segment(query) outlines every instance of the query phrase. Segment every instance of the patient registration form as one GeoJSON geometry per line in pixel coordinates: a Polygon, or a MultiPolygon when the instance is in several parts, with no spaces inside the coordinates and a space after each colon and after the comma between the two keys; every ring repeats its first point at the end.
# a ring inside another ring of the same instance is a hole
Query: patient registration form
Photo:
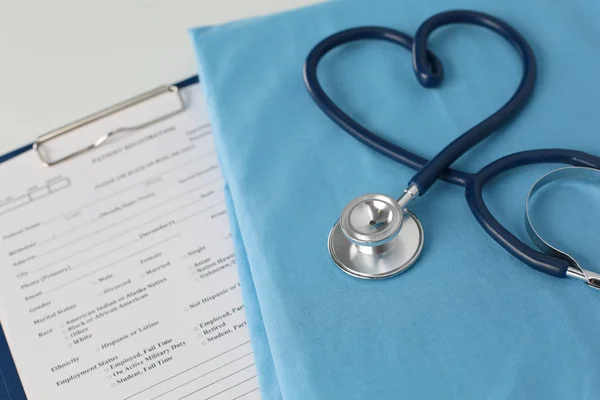
{"type": "MultiPolygon", "coordinates": [[[[120,135],[95,150],[53,167],[44,168],[33,150],[0,165],[0,320],[29,400],[104,400],[259,399],[260,395],[240,291],[224,201],[223,185],[206,112],[197,83],[181,91],[188,109],[181,113],[138,131],[120,135]]],[[[114,128],[114,124],[127,125],[136,120],[150,119],[164,106],[159,99],[151,105],[140,104],[111,117],[86,126],[63,140],[84,141],[114,128]]]]}

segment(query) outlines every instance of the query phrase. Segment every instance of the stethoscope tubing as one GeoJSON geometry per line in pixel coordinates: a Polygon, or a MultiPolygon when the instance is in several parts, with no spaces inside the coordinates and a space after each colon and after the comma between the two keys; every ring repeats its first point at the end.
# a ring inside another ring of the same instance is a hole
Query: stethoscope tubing
{"type": "Polygon", "coordinates": [[[348,29],[329,36],[316,45],[308,55],[304,68],[304,78],[307,89],[320,109],[345,131],[372,149],[392,159],[418,171],[409,182],[419,188],[420,195],[424,194],[438,178],[459,186],[466,186],[471,174],[449,168],[452,163],[474,146],[492,134],[503,124],[516,115],[526,102],[532,93],[536,77],[536,60],[532,50],[524,38],[515,30],[504,22],[494,17],[479,12],[458,10],[440,13],[426,20],[418,29],[415,38],[394,29],[373,26],[348,29]],[[434,30],[444,25],[453,23],[469,23],[485,27],[503,36],[515,47],[523,62],[523,74],[520,84],[511,98],[497,111],[473,127],[449,144],[432,159],[428,160],[389,141],[382,138],[357,122],[337,106],[320,85],[317,75],[318,63],[328,52],[341,45],[360,40],[383,40],[399,45],[412,51],[414,73],[423,87],[430,88],[439,86],[443,79],[443,65],[437,56],[427,49],[427,39],[434,30]]]}
{"type": "MultiPolygon", "coordinates": [[[[320,60],[331,50],[347,43],[362,40],[380,40],[389,42],[412,50],[413,38],[402,32],[389,28],[372,26],[348,29],[334,34],[324,39],[313,48],[306,59],[303,72],[305,84],[314,101],[326,115],[342,129],[356,139],[377,152],[414,170],[419,170],[425,167],[429,160],[403,148],[377,135],[359,123],[341,109],[327,94],[318,80],[317,71],[320,60]]],[[[441,179],[456,185],[465,186],[468,179],[468,174],[447,168],[441,175],[441,179]]],[[[441,69],[442,65],[438,58],[431,52],[427,51],[426,54],[434,70],[441,69]]]]}
{"type": "Polygon", "coordinates": [[[329,36],[316,45],[308,55],[304,68],[304,80],[308,91],[321,110],[342,129],[367,146],[385,156],[418,171],[408,183],[418,187],[420,196],[438,179],[465,188],[466,201],[477,221],[492,238],[515,257],[536,270],[558,277],[564,277],[571,266],[570,261],[536,251],[515,237],[494,218],[483,200],[483,188],[487,183],[506,171],[526,165],[545,163],[559,163],[600,169],[600,158],[580,151],[564,149],[545,149],[525,151],[509,155],[492,162],[475,174],[449,168],[454,161],[518,114],[532,94],[537,72],[535,56],[527,41],[514,29],[502,20],[479,12],[460,10],[438,13],[427,20],[418,28],[414,39],[404,33],[390,28],[370,26],[348,29],[329,36]],[[482,26],[499,34],[512,44],[521,58],[523,66],[522,78],[512,97],[497,111],[454,140],[433,158],[429,160],[377,135],[356,121],[337,106],[320,85],[317,74],[319,61],[331,50],[344,44],[360,40],[381,40],[393,43],[412,51],[414,73],[423,87],[430,88],[439,86],[443,78],[443,66],[437,56],[427,49],[427,38],[433,31],[441,26],[455,23],[467,23],[482,26]]]}
{"type": "Polygon", "coordinates": [[[432,32],[442,26],[459,23],[474,24],[488,29],[502,36],[515,48],[521,59],[523,71],[521,80],[516,90],[509,100],[499,109],[488,117],[455,139],[430,160],[425,166],[416,173],[409,183],[417,186],[421,195],[425,193],[437,179],[443,171],[469,150],[496,131],[518,114],[532,94],[537,74],[536,59],[532,49],[524,38],[512,27],[500,19],[478,12],[462,10],[457,10],[436,14],[425,21],[417,30],[412,48],[413,66],[417,79],[423,86],[429,88],[439,86],[443,78],[443,71],[442,67],[431,68],[428,62],[427,51],[427,39],[432,32]]]}
{"type": "Polygon", "coordinates": [[[525,244],[499,223],[489,210],[483,199],[483,190],[485,185],[498,176],[512,169],[534,164],[553,163],[567,164],[573,166],[600,169],[600,158],[580,151],[564,149],[539,149],[510,154],[489,164],[472,176],[465,188],[465,195],[468,206],[481,227],[499,244],[507,251],[522,262],[536,270],[557,277],[565,277],[569,267],[579,269],[579,267],[572,265],[572,261],[568,259],[563,259],[537,251],[525,244]]]}

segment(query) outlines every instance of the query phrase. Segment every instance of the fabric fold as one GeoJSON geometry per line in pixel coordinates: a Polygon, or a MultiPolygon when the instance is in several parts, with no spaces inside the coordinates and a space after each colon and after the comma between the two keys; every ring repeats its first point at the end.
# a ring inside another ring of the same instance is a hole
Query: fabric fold
{"type": "MultiPolygon", "coordinates": [[[[229,208],[245,301],[264,399],[423,399],[596,398],[595,384],[600,378],[600,295],[577,281],[548,277],[516,261],[482,231],[465,203],[463,189],[440,182],[410,207],[425,226],[425,248],[417,264],[400,276],[382,281],[363,281],[346,275],[335,266],[327,251],[326,236],[347,202],[361,194],[375,192],[398,196],[414,172],[371,151],[340,130],[315,105],[303,86],[302,69],[305,57],[316,43],[336,31],[357,26],[382,25],[413,34],[421,21],[450,7],[445,1],[333,1],[290,12],[191,31],[222,168],[230,193],[229,208]]],[[[446,76],[440,89],[423,89],[414,78],[409,51],[384,43],[366,41],[337,48],[320,63],[319,75],[326,90],[346,111],[378,133],[426,157],[431,157],[450,141],[498,108],[511,96],[520,79],[521,67],[518,56],[505,40],[479,27],[456,25],[435,31],[428,44],[444,64],[446,76]]],[[[596,72],[600,67],[600,30],[596,22],[600,4],[581,0],[569,2],[456,0],[451,7],[487,12],[508,22],[528,39],[538,59],[539,77],[533,98],[518,117],[452,166],[471,172],[504,155],[526,149],[559,147],[580,149],[600,156],[600,143],[595,132],[600,123],[600,83],[596,72]]],[[[523,220],[525,193],[537,178],[556,165],[539,165],[515,170],[493,181],[484,193],[492,213],[518,237],[527,241],[523,220]]],[[[546,201],[546,218],[559,218],[569,211],[557,235],[592,250],[599,246],[600,201],[552,208],[546,201]]],[[[589,186],[577,194],[599,196],[589,186]]]]}

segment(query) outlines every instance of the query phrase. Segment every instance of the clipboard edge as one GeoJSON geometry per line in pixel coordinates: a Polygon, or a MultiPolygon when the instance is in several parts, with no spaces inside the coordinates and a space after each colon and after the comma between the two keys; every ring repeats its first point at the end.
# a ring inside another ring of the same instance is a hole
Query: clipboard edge
{"type": "MultiPolygon", "coordinates": [[[[34,142],[27,144],[18,148],[11,150],[7,153],[0,156],[0,164],[9,160],[29,150],[33,150],[34,142]]],[[[170,86],[174,86],[180,89],[190,86],[194,84],[199,83],[199,75],[195,75],[190,77],[170,85],[170,86]]]]}

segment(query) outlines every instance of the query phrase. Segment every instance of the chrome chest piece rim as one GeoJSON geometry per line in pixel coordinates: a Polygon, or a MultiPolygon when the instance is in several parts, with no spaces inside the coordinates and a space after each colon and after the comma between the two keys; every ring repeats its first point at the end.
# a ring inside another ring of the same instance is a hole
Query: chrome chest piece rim
{"type": "Polygon", "coordinates": [[[350,275],[365,279],[378,279],[390,277],[405,271],[417,260],[422,251],[424,238],[422,225],[415,215],[404,209],[393,199],[387,196],[379,194],[368,194],[357,198],[349,203],[330,232],[328,239],[328,248],[331,256],[339,268],[350,275]]]}

